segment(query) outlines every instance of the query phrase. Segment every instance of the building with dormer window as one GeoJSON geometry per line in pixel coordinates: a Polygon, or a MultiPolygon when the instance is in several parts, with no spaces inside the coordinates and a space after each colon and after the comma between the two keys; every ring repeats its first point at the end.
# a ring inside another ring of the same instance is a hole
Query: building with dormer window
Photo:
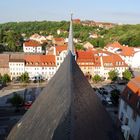
{"type": "Polygon", "coordinates": [[[119,108],[119,116],[118,116],[120,121],[122,130],[124,133],[125,138],[128,140],[139,140],[140,138],[140,76],[133,79],[128,83],[121,96],[119,108]]]}

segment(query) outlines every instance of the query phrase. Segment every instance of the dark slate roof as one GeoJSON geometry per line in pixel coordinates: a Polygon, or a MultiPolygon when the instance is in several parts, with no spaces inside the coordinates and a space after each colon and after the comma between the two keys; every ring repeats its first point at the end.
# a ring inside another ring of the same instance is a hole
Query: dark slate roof
{"type": "Polygon", "coordinates": [[[60,67],[53,78],[49,82],[47,86],[39,96],[36,100],[32,106],[23,117],[15,126],[10,133],[7,140],[121,140],[121,138],[115,130],[112,124],[111,118],[110,117],[101,103],[97,96],[93,91],[90,85],[84,75],[81,71],[70,51],[65,60],[60,67]]]}

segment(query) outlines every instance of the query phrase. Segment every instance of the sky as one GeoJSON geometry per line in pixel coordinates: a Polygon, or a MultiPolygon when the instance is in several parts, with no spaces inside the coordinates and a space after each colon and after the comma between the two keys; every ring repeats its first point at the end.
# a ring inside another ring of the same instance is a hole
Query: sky
{"type": "Polygon", "coordinates": [[[65,20],[69,20],[70,18],[70,13],[74,14],[73,18],[79,18],[82,20],[90,20],[108,22],[120,23],[131,24],[136,24],[140,23],[140,0],[58,0],[8,0],[1,0],[0,5],[0,23],[2,23],[14,21],[18,22],[21,21],[35,21],[49,20],[54,21],[65,20]]]}

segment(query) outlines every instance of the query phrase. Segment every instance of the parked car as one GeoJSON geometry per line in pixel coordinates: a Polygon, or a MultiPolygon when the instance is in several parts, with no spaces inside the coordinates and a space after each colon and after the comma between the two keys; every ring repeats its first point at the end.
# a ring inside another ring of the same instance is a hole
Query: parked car
{"type": "Polygon", "coordinates": [[[32,101],[28,101],[24,103],[24,109],[27,110],[30,108],[33,102],[32,101]]]}

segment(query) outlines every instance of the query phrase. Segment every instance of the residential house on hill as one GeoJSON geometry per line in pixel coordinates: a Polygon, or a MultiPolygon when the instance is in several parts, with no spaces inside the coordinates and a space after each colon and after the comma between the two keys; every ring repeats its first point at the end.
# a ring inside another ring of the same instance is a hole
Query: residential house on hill
{"type": "Polygon", "coordinates": [[[23,51],[26,53],[42,53],[42,48],[41,44],[36,41],[32,40],[27,40],[29,41],[25,41],[23,44],[23,51]]]}
{"type": "Polygon", "coordinates": [[[80,24],[81,22],[81,20],[79,19],[74,19],[71,21],[75,24],[80,24]]]}
{"type": "Polygon", "coordinates": [[[104,48],[104,49],[110,52],[118,54],[126,63],[127,64],[130,66],[134,65],[132,63],[134,62],[132,62],[134,55],[135,51],[133,47],[129,47],[124,45],[122,45],[118,42],[113,42],[115,43],[109,44],[104,48]]]}
{"type": "Polygon", "coordinates": [[[95,47],[89,42],[85,42],[87,43],[84,43],[83,47],[86,49],[91,49],[95,47]]]}
{"type": "Polygon", "coordinates": [[[39,42],[41,44],[42,44],[47,41],[46,37],[38,34],[34,34],[28,39],[33,40],[39,42]]]}
{"type": "Polygon", "coordinates": [[[63,38],[53,38],[52,43],[55,45],[64,45],[65,43],[65,39],[63,38]]]}

